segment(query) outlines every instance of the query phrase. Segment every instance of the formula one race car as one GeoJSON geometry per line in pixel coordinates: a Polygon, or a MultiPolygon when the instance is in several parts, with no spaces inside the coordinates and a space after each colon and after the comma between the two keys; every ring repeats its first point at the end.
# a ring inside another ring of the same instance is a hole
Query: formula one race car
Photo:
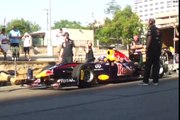
{"type": "Polygon", "coordinates": [[[75,63],[61,64],[57,64],[53,66],[50,66],[35,76],[32,80],[28,80],[28,82],[27,82],[31,87],[35,88],[43,85],[46,87],[52,86],[54,89],[58,89],[65,86],[77,86],[80,88],[89,87],[93,85],[94,84],[106,83],[124,81],[128,81],[134,79],[140,78],[143,74],[144,70],[144,68],[138,64],[135,64],[135,62],[131,61],[127,56],[119,51],[111,49],[107,50],[107,56],[100,57],[98,62],[86,63],[75,63]]]}

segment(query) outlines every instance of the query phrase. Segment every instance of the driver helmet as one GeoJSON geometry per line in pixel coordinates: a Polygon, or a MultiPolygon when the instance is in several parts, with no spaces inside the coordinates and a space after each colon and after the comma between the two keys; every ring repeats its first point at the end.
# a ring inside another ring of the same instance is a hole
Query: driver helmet
{"type": "Polygon", "coordinates": [[[105,61],[106,60],[106,56],[103,55],[99,57],[98,60],[101,61],[105,61]]]}

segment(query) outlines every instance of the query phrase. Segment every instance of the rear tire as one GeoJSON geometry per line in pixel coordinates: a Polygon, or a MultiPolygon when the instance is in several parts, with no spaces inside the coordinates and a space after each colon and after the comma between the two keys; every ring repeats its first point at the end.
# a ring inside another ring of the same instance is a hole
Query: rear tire
{"type": "Polygon", "coordinates": [[[160,64],[159,77],[160,78],[162,78],[164,76],[164,72],[165,72],[163,64],[160,63],[160,64]]]}
{"type": "MultiPolygon", "coordinates": [[[[162,63],[160,63],[159,74],[159,78],[162,78],[163,77],[165,72],[164,67],[162,63]]],[[[151,79],[152,77],[152,70],[151,68],[150,77],[151,79]]]]}

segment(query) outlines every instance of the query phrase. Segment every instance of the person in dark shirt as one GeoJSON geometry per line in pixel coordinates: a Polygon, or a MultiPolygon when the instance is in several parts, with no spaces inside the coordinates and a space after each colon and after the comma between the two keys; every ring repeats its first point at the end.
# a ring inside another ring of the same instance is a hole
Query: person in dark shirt
{"type": "Polygon", "coordinates": [[[158,85],[159,83],[159,75],[160,63],[160,59],[162,44],[160,32],[158,28],[157,28],[155,24],[155,20],[152,18],[150,18],[148,22],[149,28],[147,33],[146,50],[146,58],[145,69],[144,78],[142,83],[139,84],[142,85],[148,85],[149,83],[149,79],[151,71],[151,67],[152,69],[152,73],[153,85],[158,85]]]}
{"type": "Polygon", "coordinates": [[[69,34],[70,33],[66,32],[63,34],[64,38],[64,43],[63,41],[60,53],[60,57],[62,58],[61,63],[65,64],[66,63],[71,63],[76,60],[72,58],[74,57],[72,56],[75,56],[75,46],[74,41],[69,38],[69,34]]]}
{"type": "Polygon", "coordinates": [[[95,59],[92,46],[92,42],[91,41],[87,41],[87,44],[85,49],[86,55],[86,59],[85,57],[86,61],[84,62],[94,62],[95,59]]]}

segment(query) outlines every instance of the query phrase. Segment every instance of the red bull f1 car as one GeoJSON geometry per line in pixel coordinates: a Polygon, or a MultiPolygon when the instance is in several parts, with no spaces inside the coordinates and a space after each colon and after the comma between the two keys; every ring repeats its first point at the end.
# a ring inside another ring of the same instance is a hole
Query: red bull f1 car
{"type": "MultiPolygon", "coordinates": [[[[75,63],[61,64],[57,64],[53,66],[50,66],[38,74],[34,76],[34,78],[29,82],[31,87],[35,88],[39,86],[44,85],[45,87],[49,86],[55,88],[53,89],[58,89],[62,87],[69,86],[77,86],[80,88],[89,87],[95,84],[105,83],[125,81],[140,78],[140,76],[143,76],[144,68],[144,67],[132,61],[124,54],[119,51],[111,49],[108,50],[107,51],[107,56],[99,57],[99,61],[90,63],[75,63]]],[[[163,70],[163,66],[160,71],[160,75],[162,78],[163,70]]]]}

